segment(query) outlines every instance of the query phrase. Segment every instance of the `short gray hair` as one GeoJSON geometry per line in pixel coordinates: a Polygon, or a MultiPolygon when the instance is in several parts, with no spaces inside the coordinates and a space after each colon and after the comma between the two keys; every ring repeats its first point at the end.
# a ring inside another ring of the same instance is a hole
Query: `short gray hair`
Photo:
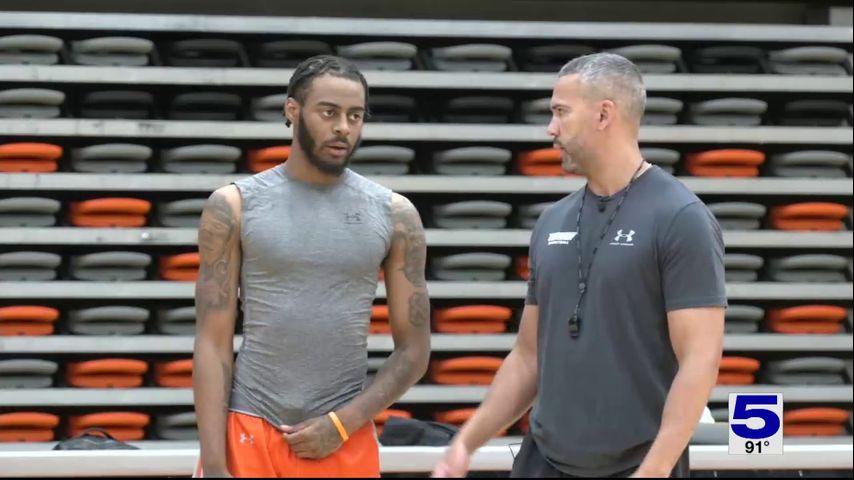
{"type": "Polygon", "coordinates": [[[644,113],[646,101],[646,91],[640,71],[634,63],[622,56],[616,54],[602,52],[578,57],[570,61],[562,67],[558,75],[559,78],[568,75],[578,75],[581,82],[604,97],[611,98],[617,102],[624,100],[627,114],[640,121],[644,113]]]}

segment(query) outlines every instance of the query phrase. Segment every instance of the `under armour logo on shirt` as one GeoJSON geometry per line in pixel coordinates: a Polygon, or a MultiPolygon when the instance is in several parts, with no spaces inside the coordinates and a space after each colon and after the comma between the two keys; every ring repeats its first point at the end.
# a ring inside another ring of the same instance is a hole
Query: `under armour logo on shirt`
{"type": "Polygon", "coordinates": [[[240,436],[240,440],[239,440],[241,444],[244,444],[248,442],[250,445],[254,445],[254,436],[252,435],[248,435],[248,437],[245,433],[241,433],[240,436]]]}
{"type": "Polygon", "coordinates": [[[633,246],[633,236],[637,233],[633,230],[629,230],[629,233],[624,233],[622,229],[617,231],[617,235],[614,237],[613,242],[609,245],[620,246],[633,246]]]}
{"type": "Polygon", "coordinates": [[[351,212],[345,213],[345,223],[350,224],[362,224],[362,219],[361,212],[351,212]]]}

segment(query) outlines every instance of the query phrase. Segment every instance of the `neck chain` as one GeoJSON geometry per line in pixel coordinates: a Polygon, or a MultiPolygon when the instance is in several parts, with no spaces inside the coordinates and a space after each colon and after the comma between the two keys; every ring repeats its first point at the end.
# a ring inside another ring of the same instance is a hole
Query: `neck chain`
{"type": "Polygon", "coordinates": [[[581,226],[582,214],[586,197],[589,189],[586,184],[577,216],[576,226],[578,261],[578,285],[579,297],[574,310],[573,314],[568,323],[570,335],[574,338],[579,337],[582,319],[582,310],[581,306],[587,289],[587,283],[592,266],[594,258],[604,238],[616,217],[633,184],[637,179],[641,170],[646,162],[642,160],[619,199],[616,207],[610,216],[600,234],[597,242],[591,254],[586,270],[582,268],[582,256],[583,250],[581,226]]]}

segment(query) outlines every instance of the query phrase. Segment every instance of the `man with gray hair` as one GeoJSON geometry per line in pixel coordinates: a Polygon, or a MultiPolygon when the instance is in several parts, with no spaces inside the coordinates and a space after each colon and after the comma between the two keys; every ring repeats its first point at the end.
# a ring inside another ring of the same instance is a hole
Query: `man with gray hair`
{"type": "Polygon", "coordinates": [[[482,405],[455,437],[433,476],[465,476],[471,454],[499,431],[519,419],[532,406],[529,430],[514,461],[512,477],[615,476],[660,477],[689,475],[687,446],[715,384],[722,350],[726,303],[722,236],[719,225],[704,204],[676,178],[645,161],[637,144],[646,95],[640,72],[629,60],[614,54],[602,53],[576,58],[561,69],[551,99],[552,118],[546,130],[561,153],[563,169],[587,177],[587,185],[544,210],[532,232],[529,250],[530,279],[516,343],[500,368],[482,405]]]}

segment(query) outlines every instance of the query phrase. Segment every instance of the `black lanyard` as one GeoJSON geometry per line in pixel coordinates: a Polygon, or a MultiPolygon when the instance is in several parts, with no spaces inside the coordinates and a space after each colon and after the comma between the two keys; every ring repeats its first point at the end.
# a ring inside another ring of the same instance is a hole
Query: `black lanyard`
{"type": "Polygon", "coordinates": [[[580,332],[582,317],[582,312],[581,305],[587,289],[587,282],[592,266],[594,258],[606,235],[617,215],[621,206],[626,198],[631,187],[636,180],[645,162],[642,161],[630,180],[628,185],[621,196],[618,203],[601,232],[596,245],[593,250],[585,273],[582,267],[582,241],[581,222],[583,209],[588,190],[586,184],[577,216],[576,227],[576,233],[578,240],[578,283],[579,297],[575,307],[574,312],[568,323],[570,334],[572,338],[577,338],[580,332]]]}

